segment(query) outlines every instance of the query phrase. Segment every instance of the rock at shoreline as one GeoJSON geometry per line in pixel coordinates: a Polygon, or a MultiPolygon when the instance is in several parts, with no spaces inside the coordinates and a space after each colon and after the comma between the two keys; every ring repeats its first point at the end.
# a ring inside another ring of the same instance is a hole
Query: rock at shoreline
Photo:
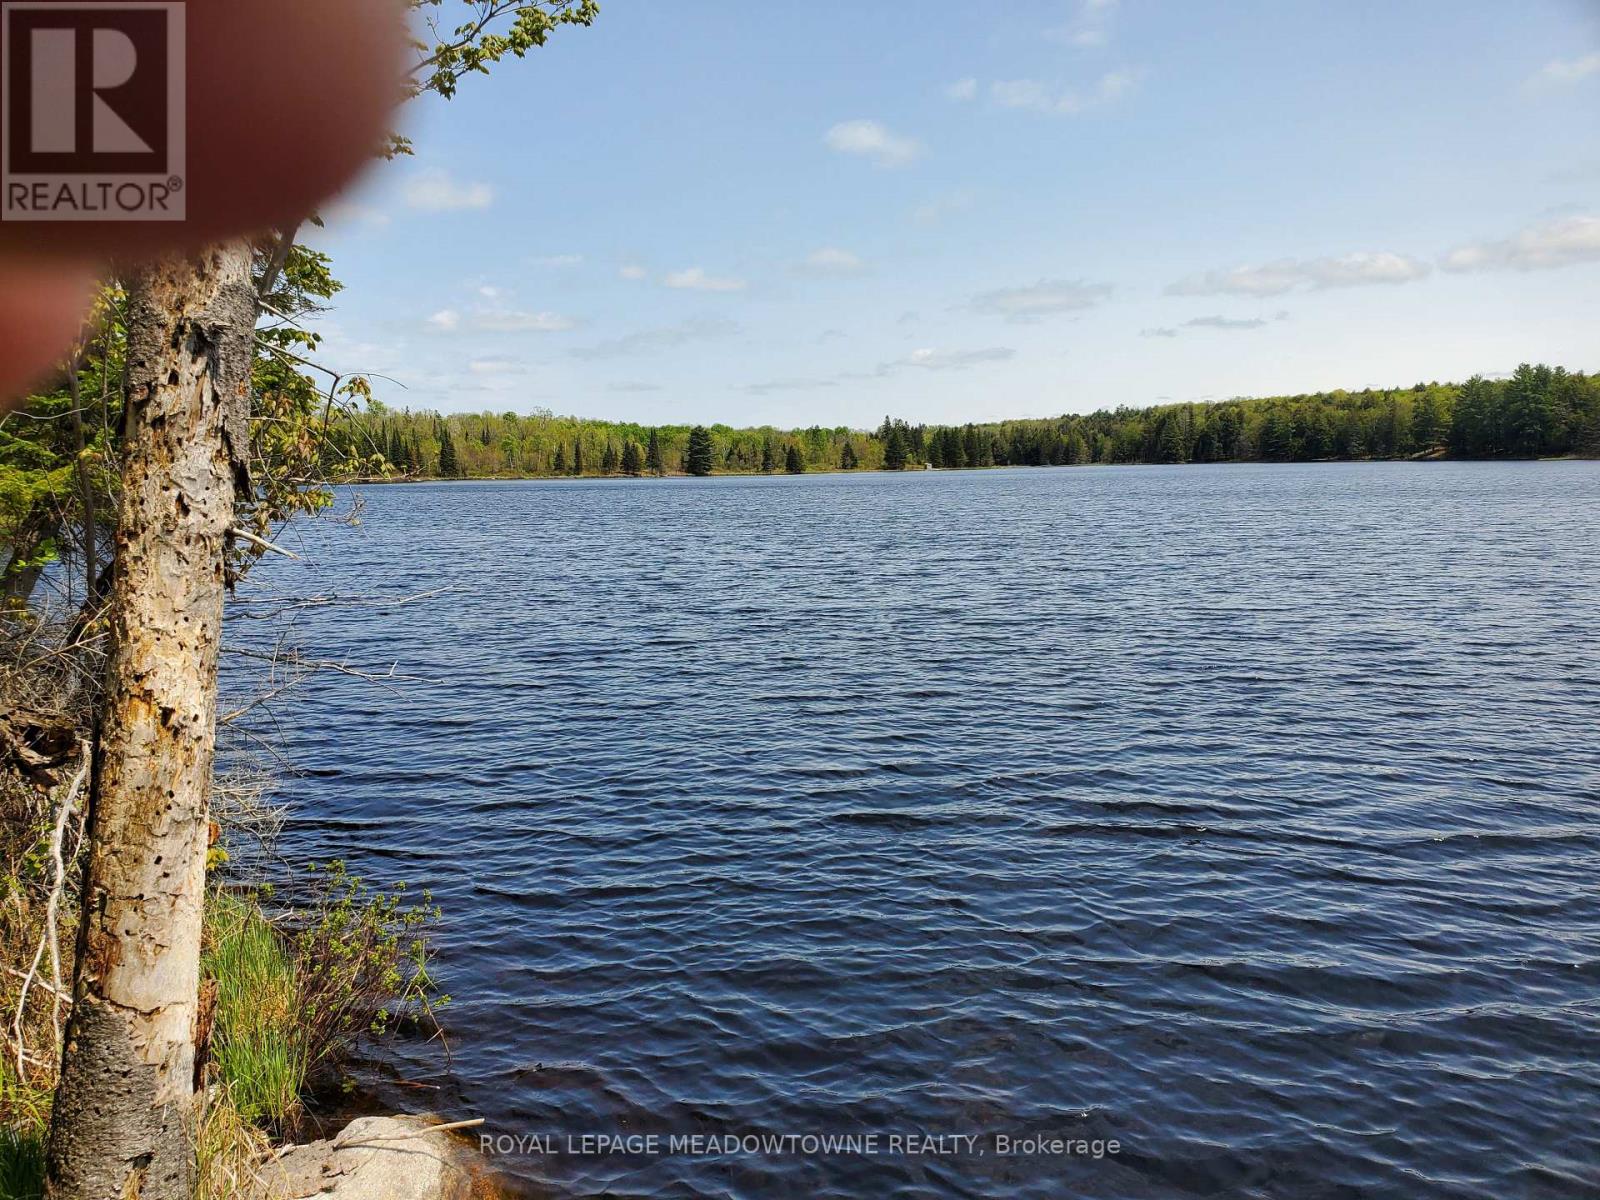
{"type": "Polygon", "coordinates": [[[470,1148],[447,1133],[433,1130],[434,1120],[415,1117],[363,1117],[352,1122],[334,1138],[288,1149],[259,1172],[264,1189],[251,1200],[307,1200],[314,1197],[335,1200],[481,1200],[502,1195],[485,1163],[470,1148]]]}

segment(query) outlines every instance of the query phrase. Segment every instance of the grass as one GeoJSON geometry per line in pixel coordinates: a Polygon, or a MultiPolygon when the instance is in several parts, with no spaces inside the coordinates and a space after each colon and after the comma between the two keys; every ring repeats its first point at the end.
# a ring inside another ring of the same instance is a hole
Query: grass
{"type": "Polygon", "coordinates": [[[42,1195],[46,1141],[51,1099],[50,1092],[16,1079],[14,1066],[0,1059],[0,1200],[37,1200],[42,1195]]]}
{"type": "MultiPolygon", "coordinates": [[[[437,915],[436,908],[404,904],[401,892],[372,891],[334,862],[316,870],[301,903],[282,913],[262,907],[271,889],[248,893],[212,888],[206,904],[201,976],[216,992],[206,1089],[195,1122],[196,1200],[219,1200],[240,1195],[259,1175],[273,1136],[294,1138],[302,1131],[303,1099],[317,1072],[333,1070],[355,1050],[357,1043],[392,1030],[399,1020],[426,1014],[449,998],[438,996],[429,975],[425,928],[437,915]]],[[[0,1028],[0,1200],[40,1200],[53,1079],[43,1060],[50,1058],[50,1027],[43,1024],[30,1035],[29,1046],[44,1049],[42,1065],[26,1079],[16,1078],[15,1047],[0,1028]]],[[[18,888],[19,895],[0,907],[0,967],[35,944],[31,923],[19,936],[9,910],[29,911],[18,888]]],[[[29,1005],[47,1022],[49,1006],[29,1005]]]]}
{"type": "Polygon", "coordinates": [[[217,1002],[212,1038],[212,1060],[241,1118],[283,1130],[296,1126],[311,1065],[311,1053],[300,1018],[298,970],[294,957],[253,897],[214,890],[206,909],[206,943],[201,962],[203,977],[217,981],[217,1002]]]}
{"type": "Polygon", "coordinates": [[[260,1127],[242,1115],[234,1101],[231,1089],[224,1087],[203,1097],[195,1126],[195,1162],[194,1200],[235,1200],[243,1194],[262,1195],[273,1194],[262,1176],[271,1170],[271,1140],[260,1127]]]}
{"type": "Polygon", "coordinates": [[[42,1196],[45,1164],[45,1137],[43,1129],[17,1128],[2,1128],[0,1132],[0,1200],[38,1200],[42,1196]]]}

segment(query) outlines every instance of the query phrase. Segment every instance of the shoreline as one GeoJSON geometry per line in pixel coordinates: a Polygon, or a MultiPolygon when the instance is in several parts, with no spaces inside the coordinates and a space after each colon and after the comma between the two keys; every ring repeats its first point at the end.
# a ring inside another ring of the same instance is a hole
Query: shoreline
{"type": "Polygon", "coordinates": [[[1598,457],[1574,454],[1527,457],[1506,456],[1487,458],[1453,456],[1439,452],[1403,457],[1340,458],[1307,460],[1232,460],[1212,462],[1154,463],[1149,462],[1054,464],[995,464],[978,467],[907,467],[898,471],[885,468],[820,468],[801,472],[717,471],[703,477],[680,471],[634,475],[623,474],[540,474],[360,476],[337,481],[337,486],[369,486],[437,483],[642,481],[736,478],[743,479],[878,475],[969,474],[1009,470],[1065,470],[1123,468],[1320,466],[1370,464],[1600,462],[1598,457]]]}

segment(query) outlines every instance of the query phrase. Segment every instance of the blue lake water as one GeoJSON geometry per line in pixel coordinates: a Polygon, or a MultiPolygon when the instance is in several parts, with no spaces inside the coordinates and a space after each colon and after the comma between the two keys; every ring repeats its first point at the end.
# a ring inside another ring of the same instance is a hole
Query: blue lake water
{"type": "MultiPolygon", "coordinates": [[[[360,527],[314,522],[293,532],[310,559],[264,563],[244,594],[439,595],[410,604],[302,610],[290,634],[306,653],[419,677],[390,691],[332,673],[312,678],[286,712],[290,857],[343,855],[368,877],[430,885],[445,911],[439,944],[451,1054],[406,1050],[410,1102],[551,1143],[497,1159],[540,1193],[565,1196],[1065,1197],[1573,1197],[1600,1191],[1600,463],[1103,468],[738,479],[426,485],[366,489],[360,527]],[[669,1152],[671,1135],[879,1134],[874,1154],[669,1152]],[[1118,1141],[1118,1152],[996,1154],[1001,1136],[1118,1141]],[[586,1153],[566,1136],[657,1133],[655,1153],[586,1153]],[[905,1134],[976,1138],[908,1153],[885,1148],[905,1134]]],[[[235,621],[235,642],[265,632],[235,621]]]]}

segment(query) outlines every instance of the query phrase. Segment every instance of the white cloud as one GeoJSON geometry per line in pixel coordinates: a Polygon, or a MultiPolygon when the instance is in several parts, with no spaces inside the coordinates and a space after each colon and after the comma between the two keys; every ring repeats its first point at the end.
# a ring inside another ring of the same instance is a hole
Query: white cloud
{"type": "Polygon", "coordinates": [[[488,209],[494,202],[494,192],[490,185],[480,182],[457,182],[443,169],[430,169],[412,177],[403,188],[403,196],[409,208],[427,212],[437,212],[488,209]]]}
{"type": "Polygon", "coordinates": [[[976,197],[972,191],[964,189],[934,197],[912,211],[912,219],[917,225],[930,226],[937,225],[948,216],[969,210],[975,205],[976,197]]]}
{"type": "Polygon", "coordinates": [[[1359,252],[1340,256],[1305,260],[1285,259],[1259,265],[1246,265],[1191,275],[1168,286],[1165,290],[1168,295],[1203,295],[1234,294],[1254,296],[1279,295],[1302,287],[1315,290],[1378,284],[1400,284],[1422,279],[1430,273],[1429,265],[1417,259],[1389,252],[1359,252]]]}
{"type": "Polygon", "coordinates": [[[1082,49],[1096,49],[1107,45],[1110,39],[1110,24],[1117,6],[1117,0],[1082,0],[1074,19],[1066,25],[1046,31],[1046,37],[1082,49]]]}
{"type": "Polygon", "coordinates": [[[580,265],[584,262],[584,256],[580,254],[559,254],[533,257],[529,261],[530,265],[538,267],[556,268],[580,265]]]}
{"type": "Polygon", "coordinates": [[[700,318],[688,320],[672,326],[642,330],[598,343],[592,346],[576,348],[570,352],[576,358],[598,360],[644,352],[675,348],[696,342],[730,336],[739,332],[740,326],[732,321],[700,318]]]}
{"type": "Polygon", "coordinates": [[[501,300],[507,298],[511,294],[509,290],[495,285],[482,285],[477,288],[478,295],[491,300],[501,300]]]}
{"type": "Polygon", "coordinates": [[[839,386],[836,380],[817,378],[792,378],[765,381],[743,385],[740,390],[750,395],[764,396],[776,393],[801,391],[806,392],[839,386]]]}
{"type": "Polygon", "coordinates": [[[885,375],[903,368],[913,368],[930,371],[946,371],[963,370],[980,364],[1008,360],[1015,356],[1015,350],[1008,347],[991,347],[964,351],[941,351],[930,348],[920,348],[913,351],[907,357],[880,364],[877,369],[877,375],[885,375]]]}
{"type": "Polygon", "coordinates": [[[914,139],[897,135],[875,120],[859,119],[837,123],[825,135],[825,143],[835,151],[870,158],[880,167],[892,168],[905,166],[921,156],[924,148],[914,139]]]}
{"type": "Polygon", "coordinates": [[[1193,318],[1184,322],[1185,327],[1206,328],[1235,331],[1259,329],[1268,325],[1269,321],[1264,318],[1232,318],[1220,315],[1212,315],[1193,318]]]}
{"type": "Polygon", "coordinates": [[[1289,313],[1280,310],[1273,318],[1235,318],[1222,315],[1209,315],[1192,318],[1183,322],[1181,327],[1156,327],[1141,329],[1140,337],[1170,339],[1180,337],[1183,329],[1211,329],[1225,331],[1247,331],[1265,328],[1274,322],[1287,320],[1289,313]]]}
{"type": "Polygon", "coordinates": [[[427,318],[426,325],[429,330],[436,333],[479,332],[495,333],[558,332],[576,329],[579,322],[573,318],[554,312],[529,312],[496,308],[481,309],[466,315],[454,309],[443,309],[427,318]]]}
{"type": "Polygon", "coordinates": [[[477,314],[472,321],[476,328],[488,332],[558,332],[571,330],[577,327],[578,322],[572,318],[558,313],[546,311],[533,312],[504,310],[495,310],[477,314]]]}
{"type": "Polygon", "coordinates": [[[848,275],[860,273],[864,268],[864,262],[855,254],[840,247],[823,247],[809,253],[802,265],[802,269],[812,274],[831,275],[848,275]]]}
{"type": "Polygon", "coordinates": [[[618,273],[620,278],[635,281],[647,279],[648,272],[645,268],[636,264],[624,264],[619,269],[618,273]]]}
{"type": "Polygon", "coordinates": [[[475,375],[507,375],[526,374],[529,370],[525,363],[509,356],[500,356],[496,355],[470,360],[467,365],[468,372],[475,375]]]}
{"type": "Polygon", "coordinates": [[[703,268],[697,266],[665,275],[663,282],[666,287],[676,289],[718,292],[735,292],[745,290],[746,282],[738,278],[710,276],[703,268]]]}
{"type": "Polygon", "coordinates": [[[1600,218],[1589,214],[1553,219],[1530,226],[1505,239],[1480,241],[1455,248],[1445,255],[1440,264],[1444,270],[1454,272],[1501,270],[1527,271],[1559,268],[1586,262],[1600,261],[1600,218]]]}
{"type": "Polygon", "coordinates": [[[1033,285],[993,290],[978,294],[970,304],[974,311],[988,315],[1000,316],[1012,322],[1031,322],[1045,316],[1088,309],[1111,295],[1112,285],[1081,280],[1043,279],[1033,285]]]}
{"type": "Polygon", "coordinates": [[[949,99],[960,102],[967,102],[975,99],[978,92],[978,81],[972,77],[967,77],[949,84],[945,89],[945,94],[949,99]]]}
{"type": "Polygon", "coordinates": [[[1140,79],[1138,73],[1130,70],[1120,70],[1105,73],[1087,90],[1053,87],[1035,79],[1021,79],[993,82],[990,87],[991,98],[998,106],[1056,115],[1077,115],[1114,102],[1132,90],[1140,79]]]}
{"type": "Polygon", "coordinates": [[[1544,65],[1534,78],[1539,82],[1551,84],[1574,84],[1592,76],[1600,75],[1600,51],[1569,60],[1554,60],[1544,65]]]}

